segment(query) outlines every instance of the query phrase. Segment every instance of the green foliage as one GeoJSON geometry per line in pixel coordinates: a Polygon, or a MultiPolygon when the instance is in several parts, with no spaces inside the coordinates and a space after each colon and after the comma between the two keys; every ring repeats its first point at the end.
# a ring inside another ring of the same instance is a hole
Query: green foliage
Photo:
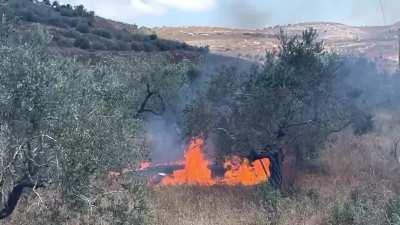
{"type": "Polygon", "coordinates": [[[323,50],[323,43],[317,41],[317,34],[315,30],[311,29],[303,32],[302,36],[287,37],[282,31],[280,38],[281,44],[280,51],[275,54],[267,52],[265,64],[260,68],[250,68],[246,70],[237,68],[225,68],[211,78],[208,88],[195,104],[188,108],[186,116],[187,132],[190,136],[202,133],[210,133],[222,156],[228,153],[237,152],[247,155],[251,149],[261,149],[268,144],[288,144],[296,147],[298,159],[305,160],[317,158],[319,154],[318,149],[330,134],[349,126],[353,121],[355,109],[354,105],[340,85],[348,74],[338,69],[342,68],[342,61],[336,55],[328,53],[323,50]]]}
{"type": "MultiPolygon", "coordinates": [[[[103,58],[95,65],[87,65],[73,60],[52,55],[45,49],[52,37],[40,27],[20,33],[11,28],[2,27],[0,47],[0,115],[0,170],[1,192],[4,198],[14,185],[23,182],[51,184],[59,188],[65,201],[70,207],[80,209],[88,204],[81,199],[91,199],[96,193],[91,192],[95,187],[92,181],[107,171],[125,166],[129,163],[135,164],[146,155],[143,145],[143,122],[140,115],[136,115],[149,89],[162,97],[166,105],[173,105],[178,96],[179,89],[184,85],[187,65],[183,63],[175,64],[161,56],[138,55],[133,57],[117,58],[103,58]]],[[[150,99],[145,108],[157,110],[162,107],[157,99],[150,99]]],[[[128,209],[130,215],[134,211],[140,214],[142,209],[135,205],[128,209]]]]}
{"type": "Polygon", "coordinates": [[[400,225],[400,197],[397,196],[397,197],[388,201],[386,208],[386,214],[388,218],[388,225],[400,225]]]}
{"type": "Polygon", "coordinates": [[[88,33],[89,31],[89,25],[86,23],[81,22],[76,26],[76,30],[82,33],[88,33]]]}
{"type": "MultiPolygon", "coordinates": [[[[157,35],[153,34],[147,34],[139,30],[136,25],[128,26],[121,28],[106,20],[101,19],[94,17],[94,12],[88,11],[81,5],[74,6],[68,4],[64,5],[54,2],[50,6],[48,1],[44,2],[25,0],[10,0],[5,4],[4,8],[8,17],[14,17],[21,21],[32,23],[34,22],[57,27],[62,29],[49,29],[54,36],[61,35],[70,38],[78,39],[78,35],[71,36],[71,30],[75,30],[81,33],[80,37],[89,41],[93,45],[88,47],[87,42],[79,39],[74,46],[83,49],[123,51],[145,51],[149,52],[174,50],[178,49],[189,50],[197,50],[197,49],[178,42],[158,39],[157,35]]],[[[56,46],[65,47],[71,47],[69,42],[62,38],[56,38],[53,42],[56,46]]]]}
{"type": "Polygon", "coordinates": [[[106,38],[110,39],[112,38],[112,34],[108,31],[104,29],[96,29],[92,31],[92,33],[100,36],[106,38]]]}
{"type": "Polygon", "coordinates": [[[71,5],[67,4],[68,5],[63,5],[58,8],[60,9],[58,9],[61,15],[62,16],[71,17],[75,16],[75,13],[71,5]]]}
{"type": "Polygon", "coordinates": [[[90,41],[87,39],[83,37],[79,37],[81,38],[77,38],[74,43],[74,46],[82,49],[90,49],[91,47],[90,41]]]}

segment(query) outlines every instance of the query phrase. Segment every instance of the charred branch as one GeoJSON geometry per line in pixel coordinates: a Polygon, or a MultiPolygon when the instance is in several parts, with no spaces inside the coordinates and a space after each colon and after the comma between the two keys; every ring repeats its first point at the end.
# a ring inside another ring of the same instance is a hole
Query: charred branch
{"type": "MultiPolygon", "coordinates": [[[[8,195],[7,201],[4,205],[3,209],[0,210],[0,220],[4,219],[8,217],[12,214],[16,207],[25,189],[34,189],[41,188],[45,187],[45,182],[35,182],[37,183],[29,182],[21,182],[14,186],[12,190],[8,195]]],[[[1,194],[0,197],[1,199],[1,194]]]]}
{"type": "MultiPolygon", "coordinates": [[[[277,189],[281,189],[282,187],[282,165],[284,158],[283,152],[282,152],[281,148],[274,146],[267,146],[265,150],[265,152],[262,152],[252,151],[249,157],[252,161],[258,160],[260,159],[267,158],[271,161],[269,170],[271,175],[270,180],[271,186],[277,189]]],[[[264,170],[266,173],[266,170],[265,165],[262,165],[264,170]]]]}
{"type": "Polygon", "coordinates": [[[163,98],[160,93],[156,92],[151,90],[151,88],[149,84],[146,84],[146,91],[147,93],[145,98],[141,104],[140,107],[137,112],[136,112],[134,117],[136,118],[140,116],[141,114],[146,113],[150,113],[157,116],[161,116],[165,110],[165,102],[163,98]],[[159,102],[160,100],[161,109],[158,111],[153,109],[147,108],[149,103],[149,101],[153,98],[158,98],[159,102]]]}

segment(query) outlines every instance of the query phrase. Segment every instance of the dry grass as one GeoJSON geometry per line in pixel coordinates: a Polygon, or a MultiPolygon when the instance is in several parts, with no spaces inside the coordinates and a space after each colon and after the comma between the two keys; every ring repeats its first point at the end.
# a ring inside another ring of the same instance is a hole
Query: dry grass
{"type": "Polygon", "coordinates": [[[211,225],[228,224],[233,225],[280,224],[284,225],[299,224],[312,225],[335,224],[331,220],[333,209],[341,202],[353,201],[354,195],[362,200],[354,200],[355,210],[359,208],[365,210],[358,215],[354,215],[353,224],[386,224],[385,205],[389,199],[400,192],[400,166],[393,156],[393,141],[400,136],[400,114],[380,113],[376,116],[376,128],[374,132],[361,136],[354,136],[350,130],[332,136],[327,143],[321,159],[321,164],[328,173],[302,174],[296,182],[297,193],[279,199],[277,206],[274,210],[259,201],[260,196],[255,188],[240,188],[218,187],[212,188],[168,187],[158,187],[153,191],[151,203],[155,217],[155,224],[160,225],[211,225]]]}
{"type": "Polygon", "coordinates": [[[163,225],[177,224],[182,225],[223,225],[228,224],[232,225],[247,224],[263,224],[264,212],[257,204],[252,193],[255,188],[242,188],[220,187],[203,188],[199,187],[159,187],[154,190],[152,198],[152,205],[156,218],[156,224],[163,225]]]}
{"type": "MultiPolygon", "coordinates": [[[[148,198],[152,218],[148,224],[157,225],[293,225],[301,224],[308,225],[332,225],[341,224],[346,225],[377,224],[388,225],[385,207],[389,199],[400,194],[400,165],[393,156],[393,148],[394,140],[400,136],[400,114],[380,113],[376,118],[377,127],[374,132],[361,136],[353,136],[350,130],[332,136],[326,145],[321,158],[321,164],[325,173],[301,173],[296,182],[295,192],[281,197],[272,194],[260,187],[188,187],[153,187],[148,198]],[[346,223],[340,220],[351,218],[346,223]]],[[[32,198],[22,201],[10,224],[135,224],[128,220],[123,223],[119,223],[112,217],[113,213],[95,215],[79,215],[83,218],[73,217],[71,213],[67,212],[64,206],[50,195],[43,195],[43,204],[36,198],[32,198]],[[108,218],[107,222],[98,223],[98,218],[108,218]]],[[[133,195],[120,195],[113,202],[120,203],[118,207],[132,203],[133,195]]],[[[110,210],[121,210],[115,207],[110,210]]]]}

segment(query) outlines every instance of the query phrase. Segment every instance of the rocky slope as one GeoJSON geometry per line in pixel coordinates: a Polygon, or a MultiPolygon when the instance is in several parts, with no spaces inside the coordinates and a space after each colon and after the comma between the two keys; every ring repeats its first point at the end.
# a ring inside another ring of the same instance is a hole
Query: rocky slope
{"type": "Polygon", "coordinates": [[[235,29],[212,27],[171,27],[155,28],[156,33],[162,38],[181,41],[185,42],[190,45],[199,46],[208,46],[211,52],[232,56],[259,60],[266,50],[272,50],[279,45],[277,37],[281,29],[291,35],[300,33],[307,28],[312,27],[318,31],[320,39],[324,41],[327,49],[341,54],[366,56],[388,68],[395,68],[398,61],[398,41],[397,37],[400,23],[395,24],[391,26],[373,27],[358,27],[343,25],[345,24],[318,22],[320,23],[306,23],[283,26],[278,26],[255,30],[245,29],[235,29]]]}

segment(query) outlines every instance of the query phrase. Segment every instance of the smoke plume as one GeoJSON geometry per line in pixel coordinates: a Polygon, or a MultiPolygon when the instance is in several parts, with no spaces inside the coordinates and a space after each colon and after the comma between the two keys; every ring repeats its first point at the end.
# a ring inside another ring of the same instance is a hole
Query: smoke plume
{"type": "Polygon", "coordinates": [[[230,26],[234,27],[247,28],[258,28],[267,26],[270,18],[270,14],[265,7],[261,7],[253,2],[251,1],[233,0],[226,4],[226,10],[223,11],[223,15],[228,22],[230,26]]]}

